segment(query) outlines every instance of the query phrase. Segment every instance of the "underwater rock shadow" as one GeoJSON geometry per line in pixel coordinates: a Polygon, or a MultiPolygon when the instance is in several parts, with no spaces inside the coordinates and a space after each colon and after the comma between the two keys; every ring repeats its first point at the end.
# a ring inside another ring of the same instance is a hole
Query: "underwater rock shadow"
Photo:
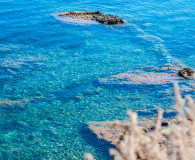
{"type": "Polygon", "coordinates": [[[82,124],[80,130],[80,134],[81,134],[83,139],[90,145],[94,147],[98,152],[99,153],[101,153],[105,158],[105,155],[108,159],[112,159],[113,160],[113,158],[114,157],[110,156],[109,151],[110,148],[115,148],[115,146],[110,142],[104,139],[102,139],[98,138],[96,134],[92,132],[87,124],[82,124]]]}
{"type": "MultiPolygon", "coordinates": [[[[140,115],[141,117],[146,116],[150,116],[157,115],[158,114],[158,110],[160,109],[157,108],[153,108],[155,109],[143,110],[139,110],[135,112],[138,114],[138,118],[140,115]]],[[[163,118],[174,118],[178,115],[177,111],[173,110],[168,110],[170,111],[164,111],[163,116],[163,118]]]]}
{"type": "Polygon", "coordinates": [[[15,132],[13,131],[18,130],[25,133],[31,133],[35,131],[36,131],[38,130],[34,127],[27,125],[25,125],[19,122],[14,121],[10,121],[10,122],[4,124],[0,124],[0,133],[2,134],[6,134],[10,132],[15,132]]]}
{"type": "Polygon", "coordinates": [[[83,99],[80,97],[85,96],[83,97],[94,95],[100,94],[99,93],[97,86],[95,86],[91,83],[71,83],[69,84],[68,84],[64,90],[57,90],[53,92],[56,97],[56,99],[61,101],[63,104],[68,103],[68,102],[73,100],[76,103],[81,101],[83,99]]]}

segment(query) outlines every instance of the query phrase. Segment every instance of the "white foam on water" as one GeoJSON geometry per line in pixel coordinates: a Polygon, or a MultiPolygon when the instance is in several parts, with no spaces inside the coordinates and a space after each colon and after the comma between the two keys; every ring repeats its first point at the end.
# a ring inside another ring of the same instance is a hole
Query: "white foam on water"
{"type": "Polygon", "coordinates": [[[168,63],[169,63],[175,66],[184,66],[182,62],[178,59],[174,57],[173,57],[169,54],[169,50],[165,47],[163,43],[164,41],[160,38],[157,36],[146,34],[142,35],[138,35],[137,37],[149,42],[151,42],[154,46],[155,50],[160,51],[165,58],[167,62],[168,63]]]}
{"type": "Polygon", "coordinates": [[[136,31],[140,33],[144,33],[144,32],[141,28],[140,29],[138,25],[130,23],[125,23],[128,25],[134,28],[135,28],[136,31]]]}
{"type": "Polygon", "coordinates": [[[80,18],[66,17],[59,16],[58,14],[56,15],[57,14],[53,15],[55,18],[56,19],[66,23],[69,23],[82,25],[86,25],[90,24],[88,25],[95,24],[101,24],[99,23],[95,20],[86,19],[84,18],[80,18]]]}
{"type": "Polygon", "coordinates": [[[151,25],[151,23],[144,23],[143,25],[147,27],[151,25]]]}
{"type": "Polygon", "coordinates": [[[161,51],[162,55],[166,58],[167,62],[175,66],[184,66],[184,65],[181,60],[180,60],[176,58],[171,56],[169,53],[168,49],[166,49],[166,47],[161,43],[155,43],[154,46],[155,48],[161,51]]]}
{"type": "Polygon", "coordinates": [[[156,36],[150,35],[140,35],[136,36],[138,37],[145,40],[149,41],[153,41],[162,42],[164,41],[160,38],[156,36]]]}
{"type": "MultiPolygon", "coordinates": [[[[147,42],[149,42],[153,44],[154,45],[154,49],[158,50],[158,52],[162,53],[162,54],[165,58],[167,62],[168,63],[169,63],[175,66],[179,66],[180,67],[185,65],[181,62],[182,61],[176,58],[177,57],[173,57],[169,54],[169,50],[165,47],[163,43],[165,42],[159,37],[154,35],[147,34],[143,29],[142,29],[137,25],[136,24],[128,23],[128,25],[134,28],[135,28],[136,31],[140,33],[136,36],[136,37],[141,39],[147,42]]],[[[151,25],[151,23],[145,23],[142,25],[147,26],[151,25]]]]}

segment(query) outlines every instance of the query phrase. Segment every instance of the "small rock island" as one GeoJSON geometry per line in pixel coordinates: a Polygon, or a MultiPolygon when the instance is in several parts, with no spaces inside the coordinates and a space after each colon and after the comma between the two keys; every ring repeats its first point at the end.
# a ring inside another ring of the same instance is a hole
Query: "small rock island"
{"type": "Polygon", "coordinates": [[[193,76],[194,72],[195,71],[191,68],[184,68],[180,70],[179,69],[178,75],[182,77],[188,78],[192,76],[193,76]]]}
{"type": "Polygon", "coordinates": [[[72,11],[68,12],[63,12],[58,15],[61,16],[65,17],[67,16],[75,18],[83,18],[92,20],[96,20],[101,23],[104,24],[109,25],[107,24],[114,25],[119,25],[125,23],[125,21],[124,20],[119,18],[118,16],[112,15],[106,15],[103,13],[99,11],[93,12],[83,12],[72,11]]]}

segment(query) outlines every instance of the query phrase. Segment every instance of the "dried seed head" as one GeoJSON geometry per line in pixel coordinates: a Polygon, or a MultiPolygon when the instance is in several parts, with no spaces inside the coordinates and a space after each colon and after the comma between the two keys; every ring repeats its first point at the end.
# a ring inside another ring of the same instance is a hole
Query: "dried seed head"
{"type": "Polygon", "coordinates": [[[110,155],[114,157],[114,160],[124,160],[120,153],[116,150],[114,149],[109,149],[109,151],[110,155]]]}
{"type": "Polygon", "coordinates": [[[181,96],[178,83],[174,83],[174,88],[175,102],[176,104],[181,107],[184,106],[185,102],[185,101],[181,96]]]}
{"type": "Polygon", "coordinates": [[[190,95],[188,95],[185,97],[186,99],[189,107],[195,108],[194,107],[195,103],[194,105],[194,100],[192,99],[190,95]]]}
{"type": "Polygon", "coordinates": [[[84,157],[85,157],[86,160],[94,160],[93,155],[90,153],[86,153],[84,157]]]}

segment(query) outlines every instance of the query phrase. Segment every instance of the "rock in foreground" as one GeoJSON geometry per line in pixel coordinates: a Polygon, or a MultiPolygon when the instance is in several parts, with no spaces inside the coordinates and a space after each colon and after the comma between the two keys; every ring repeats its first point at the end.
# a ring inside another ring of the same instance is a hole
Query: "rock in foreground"
{"type": "MultiPolygon", "coordinates": [[[[122,137],[122,134],[123,136],[125,130],[123,127],[115,126],[115,127],[108,124],[112,124],[114,122],[105,122],[91,121],[93,122],[88,122],[87,124],[89,128],[92,132],[93,133],[97,135],[97,138],[106,140],[107,141],[116,146],[122,137]]],[[[141,132],[146,133],[148,133],[154,130],[154,126],[155,122],[154,120],[144,119],[146,120],[139,121],[138,124],[139,127],[141,132]]],[[[162,127],[167,127],[172,124],[177,122],[175,120],[174,118],[173,120],[167,119],[163,119],[166,121],[162,121],[161,124],[162,127]]],[[[88,138],[90,138],[90,135],[88,135],[88,138]]],[[[91,141],[93,141],[92,139],[91,141]]]]}
{"type": "Polygon", "coordinates": [[[121,24],[125,23],[125,21],[121,19],[117,16],[113,15],[106,15],[103,13],[99,11],[95,12],[80,12],[73,11],[69,12],[63,12],[58,15],[60,16],[64,16],[64,17],[68,16],[76,18],[83,18],[87,19],[96,20],[101,23],[104,24],[109,24],[114,25],[121,24]]]}
{"type": "Polygon", "coordinates": [[[96,134],[99,139],[104,139],[109,142],[110,142],[114,145],[116,145],[119,141],[122,134],[123,136],[124,130],[125,129],[118,127],[111,127],[107,125],[107,122],[99,122],[94,121],[92,122],[88,122],[87,125],[88,125],[90,130],[94,133],[96,134]]]}
{"type": "Polygon", "coordinates": [[[178,72],[178,75],[184,77],[188,78],[192,76],[194,74],[194,70],[190,68],[184,68],[178,72]]]}

